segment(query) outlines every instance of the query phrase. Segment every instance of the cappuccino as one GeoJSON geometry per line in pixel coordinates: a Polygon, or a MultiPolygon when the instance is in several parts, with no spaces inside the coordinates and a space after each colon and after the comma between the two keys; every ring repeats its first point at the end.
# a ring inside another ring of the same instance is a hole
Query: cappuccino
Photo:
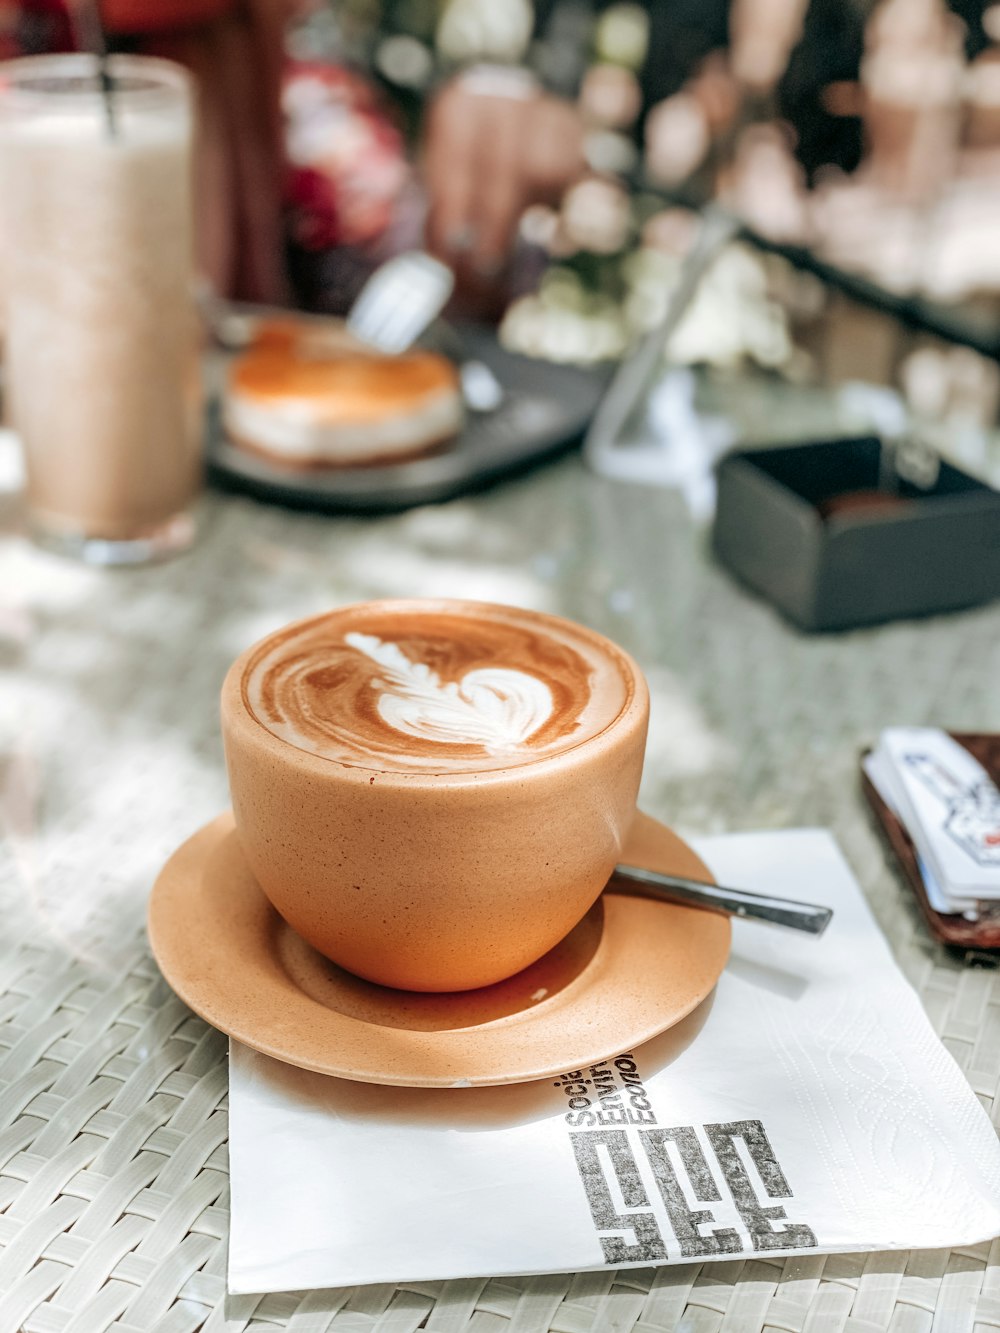
{"type": "Polygon", "coordinates": [[[559,942],[584,916],[608,880],[634,816],[646,733],[648,697],[642,674],[626,653],[595,632],[551,616],[471,601],[373,601],[288,626],[247,650],[231,667],[223,687],[222,719],[235,822],[244,855],[265,894],[290,926],[327,957],[367,980],[411,990],[458,990],[487,985],[517,973],[559,942]]]}
{"type": "Polygon", "coordinates": [[[343,764],[381,770],[433,772],[476,772],[525,765],[568,749],[598,734],[618,716],[627,700],[631,675],[612,645],[565,621],[545,621],[511,608],[470,606],[451,611],[397,603],[384,610],[376,604],[353,607],[298,625],[268,640],[247,671],[245,690],[249,710],[272,734],[297,748],[343,764]]]}

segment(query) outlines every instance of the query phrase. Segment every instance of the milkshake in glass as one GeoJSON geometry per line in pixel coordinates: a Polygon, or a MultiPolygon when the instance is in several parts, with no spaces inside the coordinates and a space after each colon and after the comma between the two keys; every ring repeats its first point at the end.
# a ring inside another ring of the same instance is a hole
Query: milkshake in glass
{"type": "Polygon", "coordinates": [[[193,297],[192,92],[187,73],[169,62],[139,57],[112,57],[113,90],[110,111],[98,84],[96,60],[86,54],[31,58],[0,64],[0,231],[5,251],[5,409],[8,423],[21,438],[26,464],[28,517],[33,532],[45,545],[100,563],[135,563],[186,547],[195,531],[190,507],[201,484],[201,405],[197,319],[193,297]]]}

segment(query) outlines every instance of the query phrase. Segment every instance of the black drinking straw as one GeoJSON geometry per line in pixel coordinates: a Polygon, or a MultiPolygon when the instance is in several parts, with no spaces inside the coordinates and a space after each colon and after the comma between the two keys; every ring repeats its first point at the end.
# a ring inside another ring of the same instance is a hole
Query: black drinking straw
{"type": "Polygon", "coordinates": [[[79,41],[81,46],[96,57],[98,68],[98,80],[103,99],[108,133],[111,138],[116,137],[117,132],[113,77],[110,70],[106,38],[99,10],[99,0],[77,0],[74,10],[79,41]]]}

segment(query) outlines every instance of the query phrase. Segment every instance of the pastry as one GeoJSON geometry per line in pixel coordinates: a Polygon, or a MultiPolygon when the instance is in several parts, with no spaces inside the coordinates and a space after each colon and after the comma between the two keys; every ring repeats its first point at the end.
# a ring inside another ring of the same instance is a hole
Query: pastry
{"type": "Polygon", "coordinates": [[[437,353],[417,349],[397,356],[384,355],[353,338],[345,328],[332,323],[291,318],[260,321],[248,348],[231,363],[223,396],[223,420],[232,442],[287,465],[302,467],[351,466],[393,462],[421,455],[454,439],[463,421],[463,405],[457,371],[451,362],[437,353]]]}

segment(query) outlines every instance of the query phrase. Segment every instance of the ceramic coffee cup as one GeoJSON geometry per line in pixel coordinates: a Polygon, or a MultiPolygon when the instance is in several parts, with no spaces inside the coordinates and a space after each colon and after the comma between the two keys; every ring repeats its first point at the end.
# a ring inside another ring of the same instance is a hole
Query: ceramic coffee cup
{"type": "Polygon", "coordinates": [[[332,961],[371,981],[408,990],[445,991],[475,988],[511,976],[547,952],[582,919],[609,879],[635,811],[648,719],[648,691],[636,662],[608,639],[564,619],[504,606],[450,600],[402,600],[357,604],[288,626],[246,650],[230,668],[222,693],[222,725],[235,820],[244,855],[268,898],[293,929],[332,961]]]}

